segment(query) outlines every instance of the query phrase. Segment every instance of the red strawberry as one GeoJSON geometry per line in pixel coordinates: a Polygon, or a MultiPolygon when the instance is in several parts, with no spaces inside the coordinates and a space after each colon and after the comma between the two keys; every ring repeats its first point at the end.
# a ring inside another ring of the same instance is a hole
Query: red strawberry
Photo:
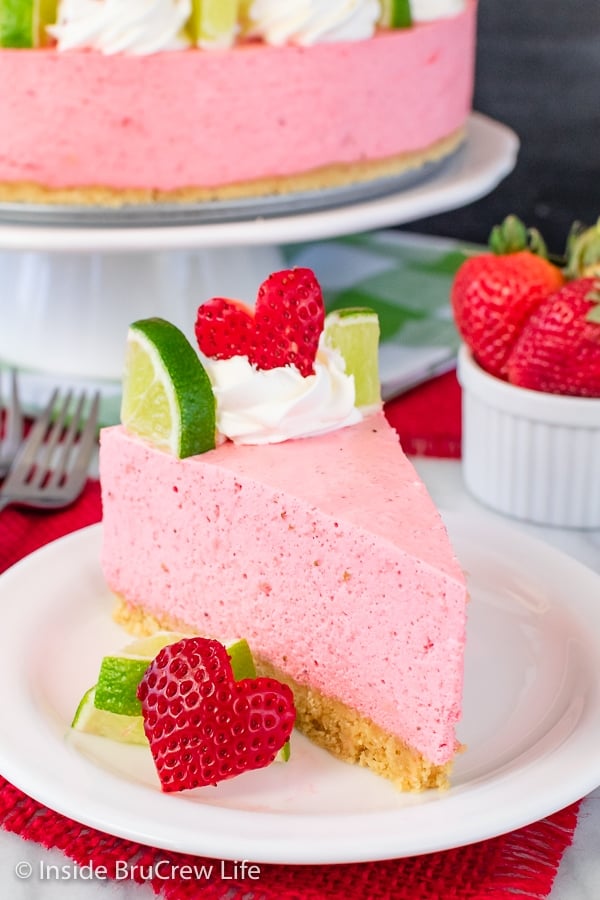
{"type": "Polygon", "coordinates": [[[537,308],[524,327],[508,359],[507,368],[509,381],[518,386],[550,393],[600,398],[600,280],[592,278],[581,278],[568,282],[559,290],[550,296],[537,308]]]}
{"type": "Polygon", "coordinates": [[[195,327],[195,332],[199,348],[204,355],[216,359],[228,359],[237,355],[248,355],[254,330],[253,311],[238,301],[221,298],[213,298],[205,303],[199,308],[195,327]]]}
{"type": "Polygon", "coordinates": [[[321,289],[313,272],[305,267],[273,273],[260,287],[254,312],[237,301],[216,298],[199,306],[195,330],[199,348],[206,356],[217,359],[226,359],[243,354],[258,368],[264,370],[294,364],[304,377],[313,374],[320,335],[323,329],[325,313],[321,289]]]}
{"type": "Polygon", "coordinates": [[[452,284],[451,300],[455,322],[460,333],[479,365],[489,373],[501,378],[506,378],[506,362],[513,346],[526,320],[545,298],[564,283],[564,277],[560,269],[543,257],[526,248],[528,237],[532,236],[515,217],[508,217],[500,227],[492,232],[491,244],[495,251],[470,258],[461,265],[452,284]]]}
{"type": "Polygon", "coordinates": [[[295,365],[304,377],[312,374],[320,336],[323,329],[325,314],[321,289],[313,272],[305,267],[273,273],[259,288],[255,313],[255,340],[249,360],[260,369],[270,369],[289,364],[295,365]]]}
{"type": "Polygon", "coordinates": [[[163,791],[172,792],[217,783],[247,771],[269,765],[290,736],[295,721],[295,709],[291,689],[276,680],[264,677],[235,681],[227,651],[218,641],[195,637],[183,639],[163,649],[150,665],[138,687],[138,697],[141,701],[145,729],[163,791]]]}

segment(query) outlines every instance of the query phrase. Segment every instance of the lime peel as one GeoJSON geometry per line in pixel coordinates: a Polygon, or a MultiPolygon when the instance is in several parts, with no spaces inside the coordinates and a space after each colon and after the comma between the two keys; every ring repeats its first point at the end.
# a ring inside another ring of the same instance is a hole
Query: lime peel
{"type": "Polygon", "coordinates": [[[196,352],[183,333],[175,325],[161,318],[150,318],[133,323],[128,331],[121,411],[121,421],[128,430],[156,446],[181,458],[205,452],[215,447],[216,429],[215,399],[210,380],[196,352]]]}
{"type": "Polygon", "coordinates": [[[141,705],[137,697],[137,688],[152,659],[129,656],[105,656],[102,661],[95,696],[95,704],[96,708],[127,716],[141,716],[141,705]]]}
{"type": "Polygon", "coordinates": [[[0,47],[27,49],[42,47],[49,45],[52,41],[46,30],[46,26],[54,24],[57,18],[58,0],[0,0],[0,47]]]}
{"type": "Polygon", "coordinates": [[[413,23],[410,0],[381,0],[381,15],[379,20],[379,24],[384,27],[391,28],[403,28],[410,27],[413,23]]]}

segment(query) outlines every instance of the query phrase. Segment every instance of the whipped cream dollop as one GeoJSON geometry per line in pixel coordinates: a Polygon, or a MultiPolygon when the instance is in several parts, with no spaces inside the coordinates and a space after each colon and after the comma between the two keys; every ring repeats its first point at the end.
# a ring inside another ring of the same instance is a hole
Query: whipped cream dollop
{"type": "Polygon", "coordinates": [[[453,16],[461,12],[466,7],[466,0],[410,0],[411,13],[413,22],[425,22],[453,16]]]}
{"type": "Polygon", "coordinates": [[[373,36],[381,11],[380,0],[254,0],[249,9],[252,36],[261,38],[266,42],[275,46],[293,43],[306,46],[322,42],[365,40],[373,36]]]}
{"type": "Polygon", "coordinates": [[[317,435],[356,423],[362,419],[362,414],[355,406],[354,377],[346,374],[344,360],[338,352],[325,346],[321,341],[314,366],[314,374],[304,378],[293,365],[267,370],[259,370],[252,366],[244,355],[225,360],[208,359],[204,362],[215,392],[217,415],[217,429],[223,435],[238,444],[264,444],[317,435]]]}
{"type": "Polygon", "coordinates": [[[116,0],[61,0],[57,23],[48,27],[48,32],[56,39],[59,50],[84,49],[95,49],[105,54],[128,53],[134,55],[143,55],[163,51],[182,49],[191,44],[183,29],[192,12],[192,0],[116,0]]]}

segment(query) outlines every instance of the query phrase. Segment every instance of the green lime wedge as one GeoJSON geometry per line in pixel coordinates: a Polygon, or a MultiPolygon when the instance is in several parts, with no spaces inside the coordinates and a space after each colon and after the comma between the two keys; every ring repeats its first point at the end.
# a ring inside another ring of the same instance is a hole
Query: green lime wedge
{"type": "MultiPolygon", "coordinates": [[[[178,632],[160,631],[150,636],[137,639],[126,646],[123,651],[123,656],[134,656],[147,658],[150,662],[156,657],[162,648],[190,636],[191,635],[178,632]]],[[[256,669],[250,648],[245,638],[224,643],[231,661],[233,674],[236,680],[256,677],[256,669]]]]}
{"type": "Polygon", "coordinates": [[[364,307],[353,307],[334,311],[326,315],[324,328],[326,345],[338,350],[344,359],[347,373],[354,376],[356,400],[356,406],[364,409],[377,407],[381,402],[378,358],[380,329],[378,315],[371,309],[364,307]]]}
{"type": "Polygon", "coordinates": [[[97,708],[125,716],[142,716],[141,704],[137,697],[137,688],[147,669],[152,659],[123,656],[105,656],[102,660],[95,695],[95,704],[97,708]]]}
{"type": "MultiPolygon", "coordinates": [[[[137,697],[137,687],[148,666],[162,648],[190,636],[175,632],[159,632],[154,635],[136,640],[127,645],[120,655],[105,656],[101,663],[98,684],[86,691],[78,706],[71,725],[74,730],[109,738],[122,743],[147,744],[141,711],[141,705],[137,697]]],[[[231,662],[232,670],[236,680],[256,677],[256,669],[250,648],[245,638],[225,644],[231,662]]],[[[275,762],[288,762],[291,753],[289,740],[276,755],[275,762]]]]}
{"type": "Polygon", "coordinates": [[[215,447],[215,400],[209,378],[196,352],[185,336],[176,326],[160,318],[153,318],[138,321],[130,326],[127,341],[121,410],[121,421],[126,428],[160,448],[181,458],[205,452],[215,447]]]}
{"type": "Polygon", "coordinates": [[[403,28],[412,26],[412,17],[410,4],[410,0],[381,0],[381,7],[382,9],[379,24],[384,27],[391,28],[403,28]]]}
{"type": "Polygon", "coordinates": [[[177,632],[158,632],[150,636],[135,640],[126,646],[120,654],[108,655],[102,658],[95,695],[95,704],[98,709],[126,716],[142,716],[141,704],[137,697],[137,688],[151,662],[165,646],[175,643],[188,635],[177,632]]]}
{"type": "Polygon", "coordinates": [[[289,738],[280,750],[275,758],[274,762],[288,762],[290,758],[291,754],[291,748],[290,741],[289,738]]]}
{"type": "Polygon", "coordinates": [[[238,29],[238,20],[240,0],[192,0],[192,13],[189,26],[192,41],[200,46],[221,47],[226,47],[232,44],[238,29]]]}
{"type": "Polygon", "coordinates": [[[45,27],[56,22],[57,14],[58,0],[0,0],[0,47],[11,48],[23,48],[28,49],[46,46],[51,43],[45,27]]]}
{"type": "Polygon", "coordinates": [[[236,681],[247,679],[255,678],[257,674],[253,657],[249,645],[245,639],[241,639],[226,645],[227,652],[230,658],[233,674],[236,681]]]}
{"type": "Polygon", "coordinates": [[[84,695],[78,706],[71,725],[74,730],[108,738],[119,742],[144,745],[148,743],[145,735],[142,716],[121,715],[97,708],[95,704],[95,696],[96,688],[92,687],[84,695]]]}
{"type": "MultiPolygon", "coordinates": [[[[102,658],[95,695],[96,708],[117,714],[129,716],[141,716],[142,712],[140,702],[137,697],[137,688],[151,662],[164,646],[177,642],[187,636],[168,632],[164,632],[134,642],[118,655],[108,655],[102,658]]],[[[244,638],[226,645],[231,662],[233,674],[236,680],[257,677],[253,658],[248,643],[244,638]]]]}

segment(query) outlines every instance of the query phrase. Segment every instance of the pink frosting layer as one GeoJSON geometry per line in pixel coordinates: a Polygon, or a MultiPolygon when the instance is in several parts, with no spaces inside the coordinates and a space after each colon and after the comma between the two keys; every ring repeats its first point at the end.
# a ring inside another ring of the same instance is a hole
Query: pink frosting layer
{"type": "Polygon", "coordinates": [[[100,459],[104,515],[103,569],[110,588],[150,611],[172,615],[214,637],[245,636],[255,650],[296,679],[348,704],[440,765],[455,753],[455,725],[461,710],[466,597],[465,582],[436,509],[382,414],[357,425],[328,435],[263,447],[238,447],[228,442],[211,452],[182,461],[158,451],[116,427],[102,431],[100,459]]]}
{"type": "Polygon", "coordinates": [[[471,108],[475,41],[475,1],[471,0],[465,12],[455,17],[378,35],[373,39],[355,43],[322,44],[311,48],[244,46],[221,52],[181,51],[144,57],[103,55],[93,52],[0,50],[0,85],[10,85],[0,99],[0,182],[32,181],[53,187],[94,185],[171,190],[188,186],[214,186],[266,177],[290,175],[325,165],[377,159],[425,148],[462,126],[471,108]]]}

